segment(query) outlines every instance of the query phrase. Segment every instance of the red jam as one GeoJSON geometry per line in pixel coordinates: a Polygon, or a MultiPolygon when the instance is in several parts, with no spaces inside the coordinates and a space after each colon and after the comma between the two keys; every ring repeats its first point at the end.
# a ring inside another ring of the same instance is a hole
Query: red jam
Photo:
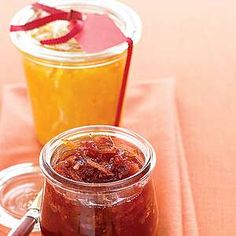
{"type": "MultiPolygon", "coordinates": [[[[122,197],[127,199],[115,204],[104,204],[108,201],[109,196],[104,194],[103,198],[104,206],[100,205],[93,205],[83,204],[90,198],[85,194],[82,202],[80,197],[65,191],[53,185],[50,181],[46,181],[44,198],[42,207],[41,222],[41,227],[43,235],[48,236],[128,236],[153,236],[157,234],[157,221],[158,217],[155,199],[155,195],[151,181],[149,181],[141,186],[135,186],[123,191],[122,197]]],[[[137,147],[128,142],[112,136],[101,136],[91,135],[75,140],[64,140],[64,144],[56,151],[52,159],[51,164],[52,168],[60,175],[74,181],[89,183],[110,183],[125,179],[132,176],[141,170],[144,164],[144,155],[137,147]]],[[[96,196],[96,191],[92,197],[96,196]]]]}

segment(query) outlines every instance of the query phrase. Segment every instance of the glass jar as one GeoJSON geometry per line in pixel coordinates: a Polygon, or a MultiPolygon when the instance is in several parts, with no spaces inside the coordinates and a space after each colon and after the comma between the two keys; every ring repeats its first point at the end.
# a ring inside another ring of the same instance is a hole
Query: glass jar
{"type": "Polygon", "coordinates": [[[101,126],[87,126],[70,130],[56,137],[46,144],[41,153],[40,160],[40,167],[45,177],[40,223],[43,236],[55,235],[66,236],[88,236],[92,235],[97,236],[123,236],[127,235],[132,236],[157,236],[158,214],[154,187],[151,175],[155,165],[156,160],[155,153],[151,145],[142,137],[128,130],[111,126],[101,126]],[[142,168],[135,174],[127,178],[113,182],[103,183],[88,183],[75,181],[64,177],[55,172],[51,165],[53,155],[63,143],[63,140],[74,140],[91,134],[98,135],[106,135],[118,138],[131,144],[138,148],[143,154],[145,160],[142,168]]]}
{"type": "MultiPolygon", "coordinates": [[[[96,53],[88,53],[81,51],[76,51],[60,50],[42,45],[32,36],[32,32],[19,31],[10,33],[12,41],[22,53],[24,68],[30,96],[37,135],[40,142],[44,144],[53,137],[63,131],[76,127],[86,125],[97,124],[118,125],[120,121],[120,113],[118,110],[118,104],[122,105],[124,97],[122,95],[121,89],[123,81],[123,77],[127,54],[127,43],[122,43],[118,45],[96,53]]],[[[126,36],[132,39],[134,43],[139,40],[141,33],[141,23],[139,18],[135,12],[125,5],[116,1],[112,0],[101,1],[97,0],[64,0],[48,1],[41,1],[39,2],[64,10],[73,9],[85,14],[89,13],[106,14],[110,17],[126,36]]],[[[13,25],[19,25],[24,24],[35,18],[35,12],[32,6],[27,6],[16,14],[11,23],[13,25]]]]}

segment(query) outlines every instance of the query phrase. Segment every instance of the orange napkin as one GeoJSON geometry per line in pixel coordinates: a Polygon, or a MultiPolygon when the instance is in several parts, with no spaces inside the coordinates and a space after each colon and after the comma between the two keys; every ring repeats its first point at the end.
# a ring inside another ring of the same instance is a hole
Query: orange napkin
{"type": "Polygon", "coordinates": [[[7,167],[11,165],[22,163],[28,161],[38,163],[38,158],[40,150],[40,146],[35,137],[32,118],[30,108],[28,102],[26,89],[24,85],[7,85],[3,90],[2,104],[0,124],[0,170],[7,167]]]}
{"type": "MultiPolygon", "coordinates": [[[[157,196],[160,214],[159,229],[159,235],[163,236],[168,235],[174,236],[183,235],[198,235],[198,231],[190,184],[188,176],[188,171],[181,140],[181,134],[178,125],[178,120],[175,103],[175,82],[171,79],[140,82],[130,85],[127,92],[127,99],[124,114],[123,126],[131,129],[139,133],[148,139],[153,145],[157,153],[157,166],[154,173],[155,182],[157,190],[157,196]]],[[[36,140],[26,92],[24,85],[10,86],[4,88],[2,104],[2,115],[0,125],[0,169],[5,168],[10,165],[27,161],[38,162],[38,155],[40,150],[40,146],[36,140]]]]}

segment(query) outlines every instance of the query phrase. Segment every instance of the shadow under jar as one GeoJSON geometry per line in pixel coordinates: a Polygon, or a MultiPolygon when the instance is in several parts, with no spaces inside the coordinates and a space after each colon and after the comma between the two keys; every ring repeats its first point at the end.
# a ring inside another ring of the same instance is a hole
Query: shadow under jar
{"type": "Polygon", "coordinates": [[[87,126],[67,131],[56,137],[46,144],[41,153],[40,160],[40,166],[45,178],[40,223],[43,236],[156,236],[158,224],[158,211],[156,202],[155,191],[151,175],[156,161],[155,153],[151,145],[142,137],[128,130],[111,126],[87,126]]]}
{"type": "MultiPolygon", "coordinates": [[[[87,53],[82,50],[78,42],[74,38],[63,44],[48,46],[41,45],[39,41],[43,39],[52,38],[66,33],[68,29],[68,22],[60,21],[55,21],[43,27],[28,32],[20,31],[11,33],[11,40],[22,53],[24,67],[32,108],[37,136],[40,142],[44,144],[56,135],[64,131],[75,127],[98,124],[117,125],[120,121],[120,112],[118,112],[118,104],[123,104],[123,98],[121,91],[127,55],[127,42],[121,43],[113,47],[94,53],[87,53]]],[[[66,11],[73,9],[82,13],[84,17],[89,13],[108,15],[126,36],[132,39],[135,44],[139,40],[141,33],[141,23],[139,17],[132,9],[121,3],[116,1],[82,0],[55,0],[49,2],[52,6],[66,11]]],[[[19,25],[31,21],[42,11],[36,12],[32,6],[28,6],[18,12],[13,19],[11,25],[19,25]]],[[[46,0],[39,2],[49,4],[46,0]]]]}

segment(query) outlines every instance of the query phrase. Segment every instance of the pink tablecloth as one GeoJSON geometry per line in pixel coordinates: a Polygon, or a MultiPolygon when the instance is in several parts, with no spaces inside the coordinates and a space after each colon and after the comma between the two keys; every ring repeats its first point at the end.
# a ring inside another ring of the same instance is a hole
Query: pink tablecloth
{"type": "MultiPolygon", "coordinates": [[[[198,230],[191,190],[191,187],[188,176],[188,171],[181,139],[181,134],[179,129],[175,103],[175,82],[171,79],[164,79],[166,80],[141,82],[130,86],[128,90],[128,96],[126,105],[123,125],[138,132],[147,138],[154,146],[157,152],[158,163],[154,173],[155,182],[157,189],[157,196],[160,212],[159,235],[163,236],[168,235],[198,235],[198,230]]],[[[27,99],[26,90],[24,86],[9,86],[4,89],[2,116],[0,127],[0,167],[3,168],[13,164],[29,161],[37,162],[40,147],[36,140],[29,106],[27,99]]]]}

